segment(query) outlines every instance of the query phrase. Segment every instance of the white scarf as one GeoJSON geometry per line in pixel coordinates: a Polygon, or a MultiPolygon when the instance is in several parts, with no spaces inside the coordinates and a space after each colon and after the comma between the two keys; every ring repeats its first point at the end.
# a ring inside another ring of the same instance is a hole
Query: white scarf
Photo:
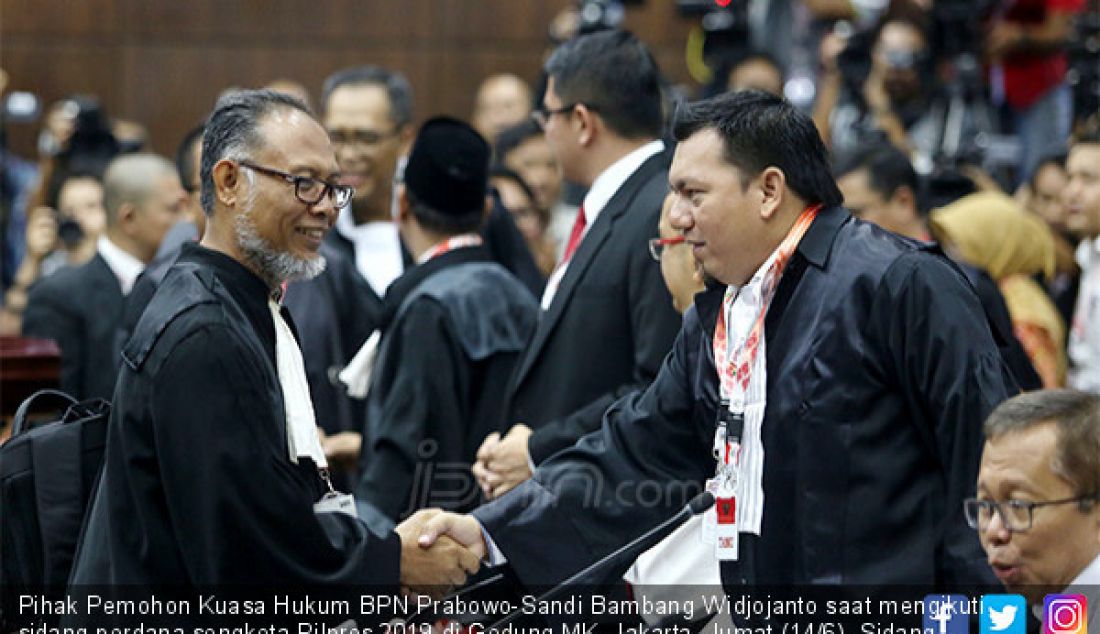
{"type": "Polygon", "coordinates": [[[286,421],[289,457],[292,462],[297,464],[300,457],[309,457],[318,468],[327,468],[327,461],[319,439],[302,354],[290,329],[280,312],[279,305],[269,298],[269,305],[276,332],[276,348],[277,370],[282,391],[286,421]]]}

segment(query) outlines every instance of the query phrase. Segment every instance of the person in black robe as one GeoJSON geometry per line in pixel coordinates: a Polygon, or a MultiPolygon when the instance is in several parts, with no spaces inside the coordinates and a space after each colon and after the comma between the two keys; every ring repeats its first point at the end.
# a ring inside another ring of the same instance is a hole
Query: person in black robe
{"type": "Polygon", "coordinates": [[[87,521],[69,583],[79,589],[100,583],[121,592],[126,588],[171,587],[185,589],[267,584],[298,590],[319,586],[368,586],[379,592],[450,585],[478,568],[478,558],[452,542],[437,550],[418,547],[414,531],[431,513],[418,514],[389,534],[374,534],[354,516],[354,503],[327,495],[325,460],[316,431],[300,354],[289,313],[274,302],[284,281],[317,274],[324,265],[318,247],[351,189],[336,184],[338,170],[326,133],[298,100],[272,91],[238,91],[221,98],[207,124],[203,145],[202,186],[208,225],[201,245],[186,244],[145,311],[123,353],[124,363],[109,425],[103,475],[87,521]]]}
{"type": "Polygon", "coordinates": [[[418,509],[433,505],[454,510],[471,510],[481,494],[470,470],[483,437],[501,429],[503,390],[518,356],[535,330],[539,307],[521,281],[491,259],[478,230],[490,208],[487,195],[490,146],[467,124],[441,116],[424,124],[413,146],[398,197],[397,224],[403,240],[419,262],[391,285],[385,297],[386,324],[368,398],[368,414],[356,497],[395,521],[418,509]]]}
{"type": "MultiPolygon", "coordinates": [[[[523,584],[557,583],[674,514],[716,474],[716,431],[738,429],[729,402],[722,401],[714,341],[724,305],[770,277],[775,291],[763,315],[763,347],[755,361],[767,371],[748,375],[756,408],[742,413],[750,460],[762,459],[762,473],[744,472],[742,483],[758,482],[763,498],[737,497],[737,511],[761,508],[759,529],[741,515],[731,524],[740,551],[732,557],[711,532],[702,547],[719,556],[726,591],[739,593],[753,586],[910,584],[927,588],[993,584],[994,578],[962,511],[963,500],[973,494],[982,441],[981,421],[1017,388],[996,347],[981,305],[962,272],[934,246],[907,240],[853,217],[839,205],[842,197],[830,175],[825,149],[809,118],[781,99],[752,91],[723,95],[681,108],[674,127],[679,143],[669,176],[676,198],[671,219],[712,281],[686,314],[682,330],[654,382],[644,392],[621,399],[607,410],[601,428],[539,465],[532,479],[468,516],[441,514],[429,520],[425,541],[446,533],[480,551],[504,556],[523,584]],[[785,242],[792,251],[778,279],[764,266],[785,242]],[[761,454],[747,434],[758,413],[761,454]],[[799,241],[788,243],[794,227],[806,230],[799,241]]],[[[741,328],[728,340],[754,340],[741,328]]],[[[604,574],[621,574],[629,559],[604,574]]]]}

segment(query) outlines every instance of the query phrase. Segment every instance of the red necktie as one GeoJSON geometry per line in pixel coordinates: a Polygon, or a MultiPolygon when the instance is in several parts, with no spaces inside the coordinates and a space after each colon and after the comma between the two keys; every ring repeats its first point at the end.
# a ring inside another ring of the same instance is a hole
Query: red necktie
{"type": "Polygon", "coordinates": [[[562,258],[562,264],[568,262],[577,248],[584,233],[586,225],[586,217],[584,208],[582,204],[578,211],[569,239],[562,258]]]}

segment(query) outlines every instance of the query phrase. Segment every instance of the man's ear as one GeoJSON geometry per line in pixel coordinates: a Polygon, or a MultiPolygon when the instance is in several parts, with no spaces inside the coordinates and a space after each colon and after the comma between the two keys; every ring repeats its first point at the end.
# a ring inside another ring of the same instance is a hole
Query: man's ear
{"type": "Polygon", "coordinates": [[[222,159],[215,164],[212,171],[212,177],[216,199],[226,206],[231,207],[236,204],[239,194],[239,187],[242,176],[240,167],[237,162],[227,159],[222,159]]]}
{"type": "Polygon", "coordinates": [[[756,178],[761,203],[760,210],[761,219],[770,220],[781,207],[785,199],[786,189],[785,175],[778,167],[768,166],[756,178]]]}
{"type": "Polygon", "coordinates": [[[579,126],[579,133],[578,141],[583,146],[590,146],[594,141],[598,133],[597,126],[601,123],[598,114],[583,104],[578,104],[574,110],[574,115],[571,119],[574,125],[579,126]]]}
{"type": "Polygon", "coordinates": [[[139,221],[138,217],[138,207],[132,202],[122,202],[119,207],[116,214],[115,223],[124,233],[129,234],[139,221]]]}
{"type": "Polygon", "coordinates": [[[407,188],[405,184],[397,184],[395,191],[397,202],[394,208],[394,222],[401,224],[407,224],[412,216],[411,209],[411,205],[408,198],[407,188]]]}
{"type": "Polygon", "coordinates": [[[908,185],[903,185],[897,189],[891,197],[889,202],[896,212],[905,217],[901,219],[907,222],[917,218],[919,214],[915,192],[908,185]]]}

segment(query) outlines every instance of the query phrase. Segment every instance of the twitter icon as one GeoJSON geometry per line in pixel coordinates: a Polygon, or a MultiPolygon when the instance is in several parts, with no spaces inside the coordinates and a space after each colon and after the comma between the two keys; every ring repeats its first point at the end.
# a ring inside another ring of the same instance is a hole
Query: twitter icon
{"type": "Polygon", "coordinates": [[[1022,595],[1014,594],[988,594],[982,596],[980,622],[980,634],[1026,634],[1026,618],[1027,608],[1025,599],[1022,595]]]}

